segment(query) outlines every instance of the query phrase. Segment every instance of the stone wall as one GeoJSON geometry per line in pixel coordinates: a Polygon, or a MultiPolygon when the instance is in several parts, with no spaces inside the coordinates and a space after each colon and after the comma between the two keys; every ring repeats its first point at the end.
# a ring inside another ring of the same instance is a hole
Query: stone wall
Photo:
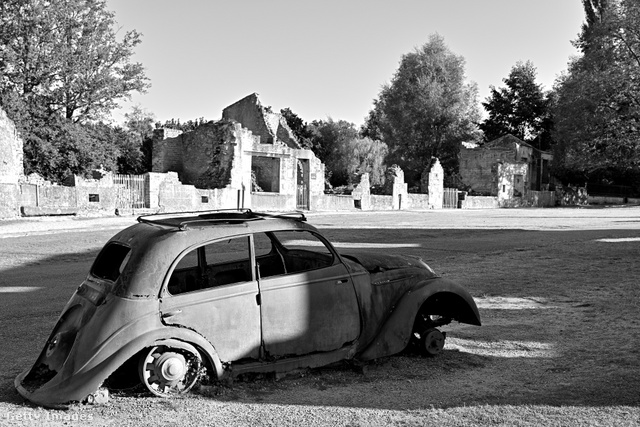
{"type": "Polygon", "coordinates": [[[497,196],[469,196],[467,195],[464,200],[461,201],[460,207],[463,209],[480,209],[499,208],[498,200],[497,196]]]}
{"type": "Polygon", "coordinates": [[[12,218],[20,215],[19,206],[20,199],[19,186],[16,184],[8,184],[0,183],[0,218],[12,218]]]}
{"type": "Polygon", "coordinates": [[[231,184],[234,161],[238,154],[236,147],[239,143],[237,139],[242,130],[238,125],[228,121],[206,123],[194,131],[182,134],[162,140],[156,139],[167,134],[158,132],[155,136],[153,152],[152,171],[161,173],[173,171],[178,173],[183,183],[205,189],[223,188],[231,184]]]}
{"type": "Polygon", "coordinates": [[[24,175],[23,162],[23,142],[19,135],[13,122],[9,119],[4,110],[0,109],[0,183],[5,184],[17,184],[24,175]]]}
{"type": "Polygon", "coordinates": [[[460,151],[459,173],[462,181],[470,190],[479,193],[497,195],[498,190],[497,183],[497,168],[496,166],[498,162],[512,162],[516,155],[516,148],[467,148],[463,147],[460,151]]]}
{"type": "Polygon", "coordinates": [[[354,200],[352,195],[323,194],[318,197],[312,198],[313,204],[312,210],[319,211],[349,211],[359,209],[361,208],[355,206],[359,201],[354,200]]]}
{"type": "Polygon", "coordinates": [[[19,135],[13,122],[9,119],[4,110],[0,107],[0,218],[11,218],[19,215],[19,211],[20,189],[18,183],[24,178],[23,159],[23,142],[19,135]]]}
{"type": "Polygon", "coordinates": [[[152,152],[152,172],[159,172],[172,171],[181,172],[183,169],[183,163],[182,148],[178,138],[182,133],[182,131],[173,129],[163,129],[154,129],[152,152]]]}
{"type": "Polygon", "coordinates": [[[523,163],[506,162],[497,164],[497,180],[498,190],[497,194],[500,207],[514,207],[522,205],[522,200],[518,200],[524,195],[525,191],[528,187],[528,163],[523,163]],[[518,182],[519,179],[523,179],[525,182],[518,182]]]}
{"type": "Polygon", "coordinates": [[[407,193],[407,201],[402,203],[403,209],[426,210],[430,209],[430,205],[429,202],[430,196],[429,194],[415,193],[407,193]]]}

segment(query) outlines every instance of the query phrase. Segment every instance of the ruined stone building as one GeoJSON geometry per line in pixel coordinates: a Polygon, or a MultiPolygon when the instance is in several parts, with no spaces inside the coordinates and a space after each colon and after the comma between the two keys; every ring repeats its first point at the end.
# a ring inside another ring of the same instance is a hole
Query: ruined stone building
{"type": "Polygon", "coordinates": [[[23,159],[23,142],[19,135],[13,122],[8,117],[4,110],[0,107],[0,218],[16,216],[18,212],[18,206],[20,198],[19,185],[19,181],[24,178],[23,159]]]}
{"type": "Polygon", "coordinates": [[[0,108],[0,183],[7,184],[17,184],[24,174],[23,163],[23,141],[19,136],[13,122],[9,119],[4,110],[0,108]]]}
{"type": "Polygon", "coordinates": [[[459,172],[463,183],[474,193],[496,196],[500,199],[509,199],[524,196],[527,191],[547,191],[552,180],[550,173],[550,164],[552,160],[552,154],[538,149],[512,135],[508,134],[481,146],[473,145],[462,145],[460,152],[459,172]]]}
{"type": "Polygon", "coordinates": [[[153,145],[152,172],[177,172],[180,182],[204,189],[226,189],[236,197],[237,206],[279,210],[312,209],[315,197],[322,197],[324,190],[324,166],[311,150],[303,149],[282,116],[262,106],[255,92],[222,110],[222,120],[207,123],[190,132],[184,133],[173,130],[157,129],[153,145]]]}

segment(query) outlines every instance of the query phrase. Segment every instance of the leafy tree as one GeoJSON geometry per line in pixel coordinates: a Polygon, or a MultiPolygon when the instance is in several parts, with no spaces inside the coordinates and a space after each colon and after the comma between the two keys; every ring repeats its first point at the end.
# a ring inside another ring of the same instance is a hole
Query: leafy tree
{"type": "Polygon", "coordinates": [[[359,182],[358,177],[364,173],[369,173],[370,181],[371,185],[383,185],[385,181],[385,173],[386,169],[385,160],[388,153],[388,148],[386,144],[378,140],[373,140],[367,137],[357,137],[347,141],[347,143],[339,147],[339,151],[344,162],[344,173],[348,178],[348,184],[356,184],[359,182]]]}
{"type": "Polygon", "coordinates": [[[208,120],[204,119],[204,117],[201,117],[194,120],[189,120],[183,123],[178,119],[174,119],[166,120],[164,124],[160,122],[156,122],[155,125],[156,128],[163,128],[180,130],[184,132],[188,132],[192,131],[205,124],[209,122],[208,120]]]}
{"type": "Polygon", "coordinates": [[[129,97],[132,91],[145,91],[148,85],[142,65],[130,62],[134,47],[140,43],[140,34],[135,31],[125,33],[121,42],[116,39],[114,13],[107,10],[105,0],[4,0],[0,5],[0,69],[2,73],[1,85],[3,89],[17,92],[28,104],[35,101],[68,119],[79,122],[97,118],[115,108],[118,100],[129,97]]]}
{"type": "Polygon", "coordinates": [[[381,139],[389,146],[391,162],[401,166],[409,180],[415,182],[433,157],[439,157],[447,173],[452,175],[457,169],[457,155],[461,141],[479,138],[476,124],[479,119],[476,85],[465,83],[464,58],[451,52],[440,35],[432,35],[427,43],[402,57],[399,67],[390,84],[384,84],[364,127],[363,135],[381,139]]]}
{"type": "Polygon", "coordinates": [[[576,43],[584,54],[572,62],[567,73],[558,80],[555,86],[557,101],[554,111],[555,123],[554,172],[565,181],[579,182],[594,181],[634,185],[640,189],[640,35],[637,25],[640,20],[640,3],[630,0],[600,2],[596,19],[589,18],[591,10],[585,6],[588,22],[576,43]]]}
{"type": "Polygon", "coordinates": [[[333,186],[345,185],[349,183],[349,175],[346,164],[347,160],[345,156],[343,148],[351,141],[359,137],[358,131],[354,124],[343,120],[335,121],[331,118],[325,121],[321,120],[315,120],[306,127],[310,135],[311,148],[319,159],[324,163],[328,174],[328,179],[333,186]]]}
{"type": "Polygon", "coordinates": [[[280,112],[285,119],[288,125],[298,139],[302,147],[310,149],[312,147],[311,134],[310,130],[308,128],[306,123],[296,114],[288,107],[280,110],[280,112]]]}
{"type": "Polygon", "coordinates": [[[118,172],[125,174],[141,174],[151,170],[153,138],[153,124],[155,119],[152,114],[138,106],[134,106],[131,111],[125,115],[125,121],[124,128],[119,139],[115,142],[119,149],[118,166],[118,172]]]}
{"type": "Polygon", "coordinates": [[[518,62],[511,70],[507,78],[503,79],[506,87],[497,88],[491,86],[491,94],[482,104],[489,115],[479,126],[484,133],[484,141],[490,141],[506,134],[511,134],[530,143],[536,140],[535,145],[543,149],[548,149],[550,145],[548,134],[551,123],[549,119],[549,102],[540,85],[535,82],[536,76],[536,70],[532,62],[528,61],[526,63],[518,62]]]}
{"type": "Polygon", "coordinates": [[[107,10],[105,0],[3,0],[0,4],[0,104],[14,121],[25,142],[25,171],[39,173],[48,179],[61,180],[69,173],[82,174],[99,165],[116,170],[119,147],[96,140],[95,129],[105,130],[104,126],[96,121],[117,106],[119,100],[128,98],[133,91],[144,92],[149,85],[142,66],[130,62],[134,47],[140,42],[140,35],[134,31],[126,32],[119,42],[116,36],[114,14],[107,10]]]}
{"type": "Polygon", "coordinates": [[[105,144],[109,134],[110,127],[104,124],[84,125],[72,122],[58,117],[55,121],[50,118],[41,126],[34,126],[34,130],[25,138],[25,172],[29,174],[34,172],[53,181],[61,182],[71,174],[80,175],[86,175],[93,169],[102,167],[108,170],[116,170],[117,164],[118,150],[111,144],[105,144]]]}

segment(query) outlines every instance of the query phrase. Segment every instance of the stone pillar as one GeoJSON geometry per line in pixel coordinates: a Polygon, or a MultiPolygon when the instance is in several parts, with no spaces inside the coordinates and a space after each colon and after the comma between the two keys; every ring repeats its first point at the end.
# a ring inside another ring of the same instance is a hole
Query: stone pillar
{"type": "Polygon", "coordinates": [[[405,183],[403,170],[398,167],[394,170],[393,184],[392,191],[392,209],[397,210],[401,209],[406,208],[408,201],[408,185],[409,184],[405,183]]]}
{"type": "Polygon", "coordinates": [[[371,205],[370,182],[368,173],[363,173],[360,179],[360,183],[353,189],[352,196],[355,201],[360,200],[360,209],[365,210],[371,210],[371,205]]]}
{"type": "Polygon", "coordinates": [[[429,172],[429,180],[428,185],[429,199],[428,203],[429,209],[442,209],[443,205],[444,179],[444,171],[438,159],[435,159],[429,172]]]}

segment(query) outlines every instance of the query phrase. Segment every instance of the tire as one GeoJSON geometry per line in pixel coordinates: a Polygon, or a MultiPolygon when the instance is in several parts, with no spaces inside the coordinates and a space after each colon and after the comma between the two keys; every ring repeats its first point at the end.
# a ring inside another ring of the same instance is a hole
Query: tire
{"type": "Polygon", "coordinates": [[[445,336],[442,332],[435,328],[429,328],[420,333],[419,344],[419,351],[423,356],[432,357],[436,356],[442,352],[445,344],[445,336]]]}

